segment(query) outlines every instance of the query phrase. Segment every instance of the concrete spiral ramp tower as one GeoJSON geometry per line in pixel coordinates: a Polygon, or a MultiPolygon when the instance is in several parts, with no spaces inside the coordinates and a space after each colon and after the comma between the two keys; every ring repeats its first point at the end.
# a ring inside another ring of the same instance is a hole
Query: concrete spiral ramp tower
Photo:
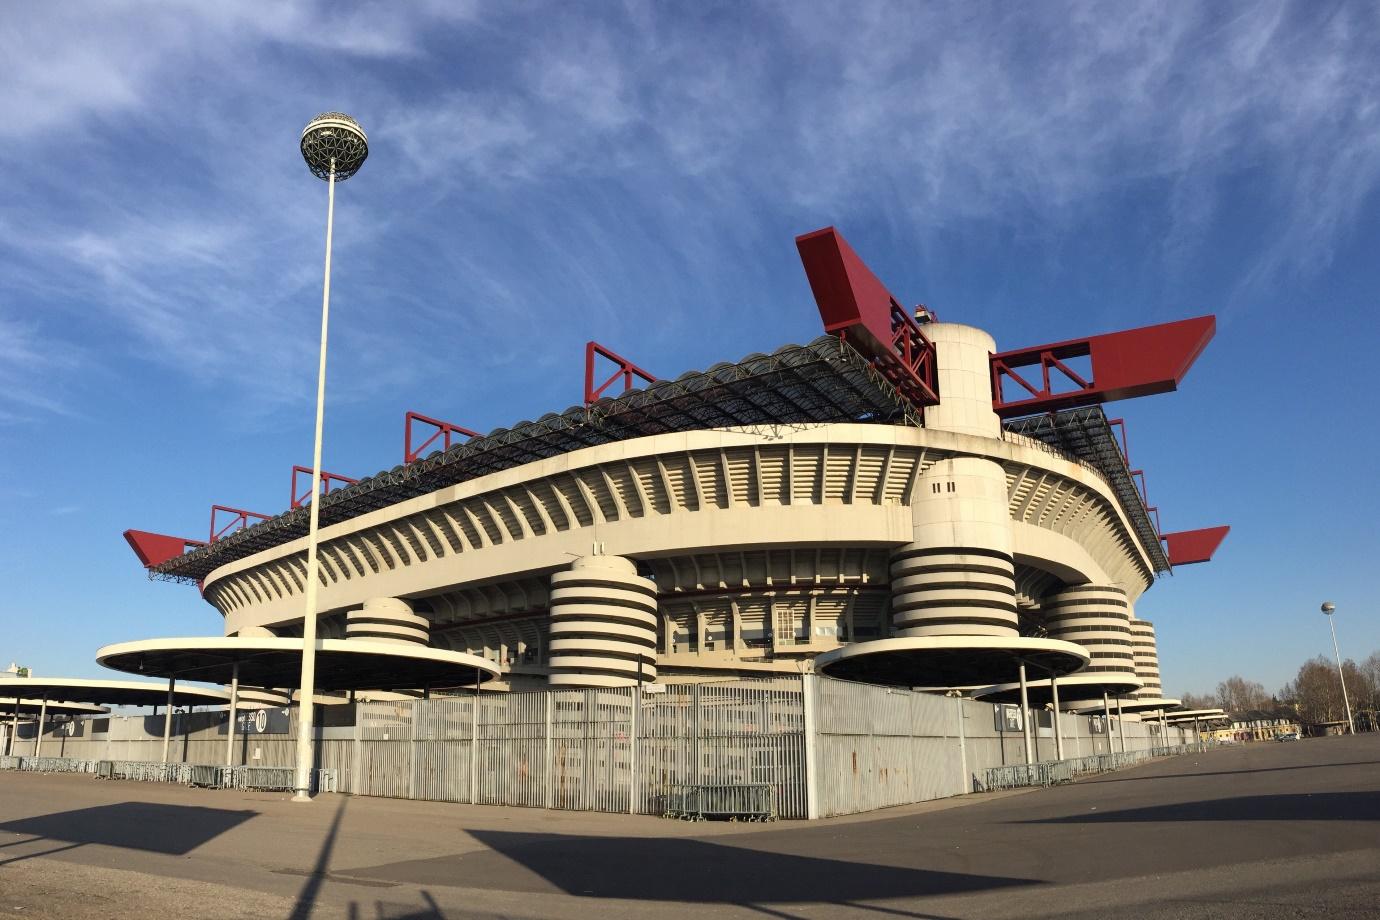
{"type": "Polygon", "coordinates": [[[622,687],[654,682],[656,675],[657,583],[637,575],[633,561],[617,556],[596,555],[577,559],[568,570],[553,574],[550,584],[550,651],[549,684],[553,687],[622,687]]]}
{"type": "MultiPolygon", "coordinates": [[[[960,456],[934,462],[920,475],[911,498],[912,539],[893,553],[890,566],[893,622],[893,638],[851,644],[817,657],[816,668],[828,676],[905,686],[948,687],[981,685],[1016,679],[1022,664],[1030,664],[1041,674],[1077,671],[1089,657],[1085,649],[1058,638],[1021,637],[1018,626],[1012,533],[1005,471],[999,463],[982,457],[960,456]]],[[[1001,426],[992,406],[988,356],[996,348],[991,336],[979,329],[951,322],[925,325],[925,332],[936,347],[940,403],[925,410],[925,427],[979,437],[1000,438],[1001,426]]]]}
{"type": "Polygon", "coordinates": [[[429,641],[429,622],[426,618],[416,614],[406,602],[396,598],[385,597],[366,599],[362,608],[350,611],[346,614],[345,640],[366,640],[427,646],[429,641]]]}
{"type": "Polygon", "coordinates": [[[1136,697],[1142,699],[1159,699],[1162,695],[1162,691],[1154,625],[1148,620],[1132,619],[1130,623],[1135,672],[1142,681],[1142,688],[1136,692],[1136,697]]]}

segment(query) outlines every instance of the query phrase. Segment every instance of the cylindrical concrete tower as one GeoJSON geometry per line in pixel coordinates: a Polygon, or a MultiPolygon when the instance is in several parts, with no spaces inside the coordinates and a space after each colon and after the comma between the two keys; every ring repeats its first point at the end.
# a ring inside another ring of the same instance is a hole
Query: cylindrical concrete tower
{"type": "Polygon", "coordinates": [[[551,579],[550,602],[549,684],[554,687],[622,687],[655,681],[656,669],[657,594],[655,581],[638,576],[631,560],[616,556],[591,556],[577,559],[568,571],[555,573],[551,579]]]}
{"type": "Polygon", "coordinates": [[[404,644],[429,645],[429,621],[424,617],[415,614],[406,602],[395,597],[368,598],[361,609],[349,611],[346,616],[345,639],[359,639],[404,644]]]}
{"type": "Polygon", "coordinates": [[[912,502],[913,542],[898,549],[891,561],[893,623],[898,636],[1018,636],[1014,581],[1014,568],[1005,475],[998,463],[978,458],[961,457],[935,463],[919,479],[912,502]]]}
{"type": "Polygon", "coordinates": [[[1042,607],[1049,637],[1076,643],[1090,651],[1091,659],[1082,674],[1105,676],[1110,684],[1123,683],[1133,687],[1141,683],[1136,675],[1130,627],[1130,608],[1125,591],[1118,587],[1101,585],[1081,585],[1067,588],[1046,599],[1042,607]]]}
{"type": "Polygon", "coordinates": [[[993,338],[982,329],[955,323],[931,323],[922,327],[923,332],[936,345],[936,365],[940,404],[924,408],[925,427],[991,438],[1001,438],[1001,423],[993,408],[990,355],[996,350],[993,338]]]}
{"type": "Polygon", "coordinates": [[[1155,631],[1152,622],[1138,619],[1131,619],[1130,625],[1135,671],[1144,684],[1136,693],[1137,698],[1158,699],[1162,697],[1162,689],[1159,668],[1155,631]]]}

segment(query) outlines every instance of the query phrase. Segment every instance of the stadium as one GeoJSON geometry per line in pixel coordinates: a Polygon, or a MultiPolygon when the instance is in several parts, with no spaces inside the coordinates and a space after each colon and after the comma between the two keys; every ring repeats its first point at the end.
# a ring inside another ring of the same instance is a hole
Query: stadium
{"type": "MultiPolygon", "coordinates": [[[[1001,689],[1016,679],[1016,662],[1029,663],[1042,679],[1063,674],[1065,699],[1161,698],[1153,625],[1134,617],[1134,603],[1170,567],[1208,560],[1227,528],[1163,534],[1124,448],[1124,423],[1105,414],[1104,402],[1173,391],[1214,334],[1212,317],[1005,351],[985,331],[905,310],[832,227],[796,240],[824,325],[824,337],[664,380],[590,342],[584,405],[481,435],[435,419],[409,413],[405,464],[358,481],[326,473],[321,496],[320,637],[415,643],[477,655],[498,669],[493,689],[621,686],[793,674],[808,668],[846,679],[911,687],[1001,689]],[[595,367],[600,357],[614,366],[601,387],[595,367]]],[[[223,617],[227,637],[301,636],[308,510],[294,483],[293,509],[272,517],[218,506],[207,543],[130,530],[127,539],[154,577],[192,582],[223,617]]]]}

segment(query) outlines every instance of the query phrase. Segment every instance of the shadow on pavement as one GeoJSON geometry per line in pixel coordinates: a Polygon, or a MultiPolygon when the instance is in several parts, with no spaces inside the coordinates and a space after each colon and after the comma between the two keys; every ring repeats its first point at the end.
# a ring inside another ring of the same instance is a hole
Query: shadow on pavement
{"type": "Polygon", "coordinates": [[[315,864],[298,896],[288,920],[307,920],[310,916],[324,882],[328,876],[330,859],[333,850],[345,809],[349,799],[342,795],[328,832],[323,841],[315,864]]]}
{"type": "MultiPolygon", "coordinates": [[[[850,903],[862,900],[927,896],[1039,884],[1038,880],[924,870],[757,851],[693,839],[602,837],[472,830],[467,833],[487,847],[486,851],[353,869],[334,877],[354,876],[427,886],[444,885],[523,893],[563,893],[576,896],[683,903],[755,905],[786,902],[850,903]]],[[[881,908],[882,912],[911,917],[923,915],[881,908]]]]}
{"type": "Polygon", "coordinates": [[[1220,771],[1186,772],[1167,774],[1158,774],[1146,776],[1126,776],[1106,775],[1080,780],[1080,785],[1094,785],[1108,783],[1173,779],[1194,779],[1207,776],[1231,776],[1249,774],[1325,768],[1340,768],[1352,766],[1367,766],[1380,764],[1380,759],[1367,761],[1316,763],[1274,767],[1220,771]]]}
{"type": "Polygon", "coordinates": [[[1152,806],[1122,810],[1100,811],[1020,822],[1034,824],[1148,822],[1287,820],[1314,821],[1357,821],[1380,820],[1380,791],[1360,791],[1246,796],[1152,806]]]}
{"type": "Polygon", "coordinates": [[[79,845],[93,844],[174,855],[183,855],[258,815],[254,810],[235,810],[136,802],[126,802],[34,817],[0,823],[0,831],[29,835],[32,839],[7,843],[2,846],[12,846],[44,839],[79,845]]]}

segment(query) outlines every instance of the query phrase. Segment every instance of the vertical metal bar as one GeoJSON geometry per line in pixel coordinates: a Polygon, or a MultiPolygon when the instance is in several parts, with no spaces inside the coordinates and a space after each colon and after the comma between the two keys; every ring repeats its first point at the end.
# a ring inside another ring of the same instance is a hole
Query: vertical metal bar
{"type": "Polygon", "coordinates": [[[471,732],[470,765],[470,804],[479,804],[478,786],[479,766],[479,721],[480,699],[480,680],[478,668],[476,671],[476,678],[474,695],[472,707],[471,732]]]}
{"type": "Polygon", "coordinates": [[[692,746],[692,765],[689,777],[692,785],[700,785],[701,778],[701,685],[697,683],[692,686],[691,700],[692,718],[691,730],[692,746]]]}
{"type": "Polygon", "coordinates": [[[408,786],[408,799],[416,799],[418,791],[419,747],[420,742],[419,737],[419,710],[424,706],[429,705],[424,701],[418,701],[414,700],[408,704],[408,710],[411,716],[411,725],[406,749],[409,755],[408,786]]]}
{"type": "MultiPolygon", "coordinates": [[[[640,787],[639,776],[638,745],[637,741],[640,724],[640,713],[642,697],[640,681],[638,686],[630,690],[632,706],[631,710],[630,729],[628,734],[629,752],[629,814],[639,813],[639,793],[640,787]]],[[[641,665],[639,656],[639,670],[641,665]]]]}
{"type": "Polygon", "coordinates": [[[818,819],[819,813],[817,713],[817,697],[819,677],[812,673],[801,674],[801,686],[803,717],[804,776],[803,780],[805,799],[805,814],[807,819],[818,819]]]}
{"type": "Polygon", "coordinates": [[[239,679],[239,663],[237,659],[232,666],[231,696],[229,707],[229,719],[227,727],[227,736],[225,756],[225,763],[227,767],[233,766],[233,751],[237,725],[237,714],[239,679]]]}
{"type": "Polygon", "coordinates": [[[364,794],[363,727],[366,711],[365,707],[355,700],[354,692],[351,691],[350,704],[354,710],[354,732],[351,774],[351,790],[354,795],[364,794]]]}
{"type": "Polygon", "coordinates": [[[555,787],[554,736],[554,691],[548,690],[544,692],[545,702],[544,746],[545,754],[545,808],[550,809],[555,807],[554,795],[555,787]]]}

